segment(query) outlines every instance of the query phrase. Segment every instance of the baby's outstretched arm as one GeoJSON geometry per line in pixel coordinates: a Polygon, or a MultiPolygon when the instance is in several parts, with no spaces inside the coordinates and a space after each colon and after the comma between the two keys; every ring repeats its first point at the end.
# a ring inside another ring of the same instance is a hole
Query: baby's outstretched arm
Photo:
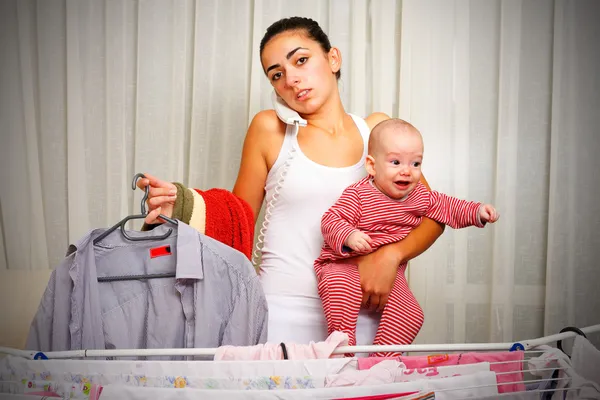
{"type": "Polygon", "coordinates": [[[480,207],[479,214],[480,218],[483,223],[495,223],[499,218],[499,214],[493,206],[489,204],[484,204],[480,207]]]}

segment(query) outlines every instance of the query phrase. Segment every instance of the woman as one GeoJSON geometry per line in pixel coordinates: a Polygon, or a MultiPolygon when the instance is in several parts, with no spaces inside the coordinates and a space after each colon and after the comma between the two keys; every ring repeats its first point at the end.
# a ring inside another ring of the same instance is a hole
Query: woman
{"type": "MultiPolygon", "coordinates": [[[[260,53],[263,69],[274,89],[287,105],[307,120],[307,126],[301,127],[296,136],[294,127],[283,123],[273,110],[260,111],[253,119],[246,134],[239,173],[232,193],[248,202],[257,217],[265,199],[272,204],[267,210],[269,225],[264,238],[261,266],[261,280],[269,306],[269,341],[278,342],[283,341],[303,343],[322,340],[326,337],[326,327],[312,263],[318,257],[322,243],[320,228],[321,215],[335,202],[345,187],[365,176],[364,163],[369,132],[376,124],[390,117],[382,113],[374,113],[364,119],[345,113],[336,83],[340,75],[342,59],[339,49],[331,46],[327,36],[315,21],[307,18],[293,17],[278,21],[269,27],[260,45],[260,53]],[[275,192],[277,199],[272,201],[275,192]]],[[[356,341],[360,344],[372,342],[378,324],[379,314],[385,305],[396,275],[398,266],[425,251],[443,233],[443,227],[426,218],[421,225],[400,242],[388,245],[371,254],[353,259],[359,269],[365,311],[359,316],[356,341]]],[[[172,184],[147,175],[148,179],[138,181],[139,188],[151,185],[147,223],[154,222],[159,213],[170,216],[176,201],[176,189],[172,184]]],[[[406,288],[407,296],[412,297],[410,290],[406,288]]]]}

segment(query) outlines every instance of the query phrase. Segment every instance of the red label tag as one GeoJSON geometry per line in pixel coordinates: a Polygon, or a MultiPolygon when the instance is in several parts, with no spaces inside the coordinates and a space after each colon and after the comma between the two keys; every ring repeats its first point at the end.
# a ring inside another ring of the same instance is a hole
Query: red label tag
{"type": "Polygon", "coordinates": [[[438,355],[431,355],[427,356],[427,358],[428,364],[432,364],[448,361],[449,357],[447,354],[440,354],[438,355]]]}
{"type": "Polygon", "coordinates": [[[164,246],[150,249],[150,256],[151,258],[155,258],[157,257],[171,255],[171,248],[168,244],[167,246],[164,246]]]}

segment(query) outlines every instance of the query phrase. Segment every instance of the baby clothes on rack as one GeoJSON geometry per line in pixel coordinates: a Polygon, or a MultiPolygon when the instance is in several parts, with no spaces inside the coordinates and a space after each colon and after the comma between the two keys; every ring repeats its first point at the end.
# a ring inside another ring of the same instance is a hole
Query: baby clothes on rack
{"type": "Polygon", "coordinates": [[[357,387],[325,388],[326,376],[356,372],[356,359],[341,358],[335,359],[255,361],[247,362],[219,361],[140,361],[58,360],[28,360],[11,356],[0,361],[0,391],[10,390],[14,393],[22,393],[23,385],[20,392],[10,385],[4,386],[3,382],[20,382],[24,379],[39,382],[45,382],[56,386],[88,384],[100,385],[103,391],[117,386],[129,394],[129,387],[147,393],[150,399],[160,395],[169,396],[179,395],[162,389],[192,390],[191,395],[210,396],[197,390],[209,391],[215,395],[256,392],[261,396],[269,396],[273,391],[277,391],[279,398],[312,398],[320,393],[321,398],[348,397],[376,394],[394,394],[432,389],[452,389],[445,398],[457,398],[451,394],[458,390],[465,390],[476,382],[483,384],[484,388],[473,393],[483,395],[495,389],[495,374],[482,377],[474,374],[468,379],[455,381],[456,377],[449,377],[430,382],[418,380],[401,385],[375,385],[380,388],[373,392],[374,385],[363,386],[366,390],[357,387]],[[160,389],[153,392],[144,389],[160,389]]]}
{"type": "Polygon", "coordinates": [[[139,387],[150,387],[215,389],[266,390],[293,388],[309,388],[324,387],[325,376],[356,369],[356,363],[354,359],[344,358],[305,360],[276,360],[245,362],[225,361],[154,361],[134,362],[126,360],[103,361],[99,360],[28,360],[12,355],[0,360],[0,392],[2,392],[2,382],[20,382],[25,379],[42,382],[53,382],[57,384],[76,384],[86,382],[103,385],[114,384],[123,384],[139,387]]]}
{"type": "MultiPolygon", "coordinates": [[[[454,354],[436,354],[424,356],[402,356],[390,359],[396,359],[404,363],[406,367],[411,369],[441,366],[462,365],[483,362],[490,362],[492,371],[497,373],[497,380],[500,393],[509,392],[515,392],[524,390],[522,369],[524,357],[522,351],[514,351],[512,352],[496,352],[480,353],[474,352],[454,354]]],[[[367,369],[380,362],[389,358],[370,357],[358,360],[358,369],[367,369]]]]}
{"type": "MultiPolygon", "coordinates": [[[[493,366],[513,363],[505,361],[462,363],[445,366],[433,366],[411,369],[397,359],[381,361],[367,369],[358,369],[359,363],[364,364],[365,359],[341,358],[298,360],[219,361],[162,361],[100,360],[84,359],[68,360],[52,359],[66,354],[46,353],[48,360],[31,360],[33,353],[0,347],[0,351],[10,355],[0,360],[0,392],[17,396],[24,394],[26,389],[79,387],[103,390],[100,399],[192,399],[200,397],[204,399],[253,399],[338,399],[342,400],[411,398],[460,399],[468,398],[517,400],[546,399],[600,399],[600,385],[583,377],[567,355],[555,348],[540,345],[524,352],[530,357],[533,352],[536,356],[519,363],[530,371],[524,383],[528,391],[499,393],[498,374],[493,371],[493,366]]],[[[525,341],[525,347],[529,349],[536,343],[551,343],[551,337],[525,341]]],[[[81,400],[94,400],[84,392],[76,394],[81,400]]],[[[579,349],[595,354],[593,347],[579,349]]],[[[373,349],[358,349],[373,353],[373,349]]],[[[337,352],[347,353],[346,347],[337,352]]],[[[573,356],[582,356],[574,350],[573,356]]],[[[440,355],[430,355],[435,360],[440,355]]]]}
{"type": "Polygon", "coordinates": [[[503,393],[492,396],[482,397],[477,400],[540,400],[540,393],[524,391],[525,392],[515,392],[503,393]]]}
{"type": "Polygon", "coordinates": [[[394,394],[374,395],[347,398],[340,398],[334,400],[435,400],[435,392],[426,392],[420,391],[418,392],[411,392],[394,394]]]}
{"type": "Polygon", "coordinates": [[[219,400],[225,399],[296,399],[300,400],[317,399],[339,399],[388,394],[394,394],[398,395],[408,392],[426,392],[435,391],[435,399],[449,400],[454,399],[477,398],[496,395],[495,373],[491,372],[481,372],[468,377],[452,377],[434,380],[409,382],[370,386],[307,389],[285,390],[245,390],[211,390],[190,388],[183,390],[173,390],[161,388],[138,388],[122,385],[109,385],[103,388],[103,393],[109,399],[119,400],[132,399],[182,399],[189,400],[198,398],[219,400]]]}
{"type": "Polygon", "coordinates": [[[373,385],[414,381],[419,380],[436,379],[460,376],[472,375],[478,372],[486,372],[490,371],[490,363],[486,362],[453,366],[429,367],[424,368],[408,369],[403,363],[392,360],[385,360],[368,369],[353,371],[346,371],[342,373],[327,376],[325,382],[325,387],[356,386],[373,385]]]}
{"type": "Polygon", "coordinates": [[[308,344],[284,343],[279,344],[271,343],[260,344],[253,346],[222,346],[217,349],[214,358],[215,361],[229,360],[273,360],[290,359],[295,360],[314,359],[336,357],[331,355],[337,347],[348,345],[348,334],[335,331],[324,342],[312,342],[308,344]]]}
{"type": "Polygon", "coordinates": [[[30,396],[59,397],[64,399],[99,400],[102,390],[102,386],[97,384],[86,382],[73,383],[59,382],[58,383],[45,381],[22,380],[23,390],[23,394],[30,396]]]}
{"type": "Polygon", "coordinates": [[[93,240],[106,230],[101,229],[90,232],[75,245],[71,245],[66,258],[53,272],[31,327],[25,348],[42,351],[92,349],[217,347],[223,345],[253,345],[264,342],[267,336],[267,305],[259,280],[249,260],[241,253],[222,243],[199,233],[181,221],[177,226],[159,226],[151,232],[129,232],[130,236],[141,237],[166,233],[169,228],[174,232],[162,241],[130,241],[117,234],[110,234],[94,246],[93,240]],[[99,277],[155,274],[175,271],[175,278],[98,282],[99,277]]]}

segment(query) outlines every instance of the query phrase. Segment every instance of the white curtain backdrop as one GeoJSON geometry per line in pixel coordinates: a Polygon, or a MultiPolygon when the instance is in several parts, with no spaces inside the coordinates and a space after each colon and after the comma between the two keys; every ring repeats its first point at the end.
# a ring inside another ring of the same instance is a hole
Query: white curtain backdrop
{"type": "Polygon", "coordinates": [[[600,30],[596,21],[600,14],[600,3],[592,1],[439,1],[404,1],[402,11],[399,115],[411,121],[422,130],[425,140],[424,172],[434,188],[465,198],[491,202],[498,207],[502,217],[498,223],[483,230],[469,229],[445,233],[432,249],[411,264],[410,283],[424,307],[427,321],[418,339],[422,342],[450,342],[509,341],[556,332],[568,325],[584,326],[600,323],[600,297],[595,289],[600,283],[598,230],[600,226],[599,183],[600,159],[595,157],[599,153],[600,69],[600,30]]]}
{"type": "Polygon", "coordinates": [[[433,188],[461,197],[495,203],[502,219],[493,227],[455,231],[449,229],[430,250],[410,264],[410,284],[425,310],[426,322],[418,343],[510,341],[554,333],[566,325],[582,326],[600,323],[600,298],[596,289],[600,282],[600,240],[595,234],[600,226],[599,190],[600,62],[600,3],[593,0],[402,1],[190,0],[0,0],[0,270],[47,270],[59,263],[68,245],[92,228],[109,226],[138,209],[141,192],[130,189],[132,175],[143,171],[199,188],[222,187],[233,188],[246,127],[255,113],[270,106],[270,88],[259,63],[258,45],[266,28],[280,17],[298,15],[316,18],[343,55],[341,92],[347,111],[364,116],[376,110],[408,119],[423,132],[426,147],[424,172],[433,188]]]}

